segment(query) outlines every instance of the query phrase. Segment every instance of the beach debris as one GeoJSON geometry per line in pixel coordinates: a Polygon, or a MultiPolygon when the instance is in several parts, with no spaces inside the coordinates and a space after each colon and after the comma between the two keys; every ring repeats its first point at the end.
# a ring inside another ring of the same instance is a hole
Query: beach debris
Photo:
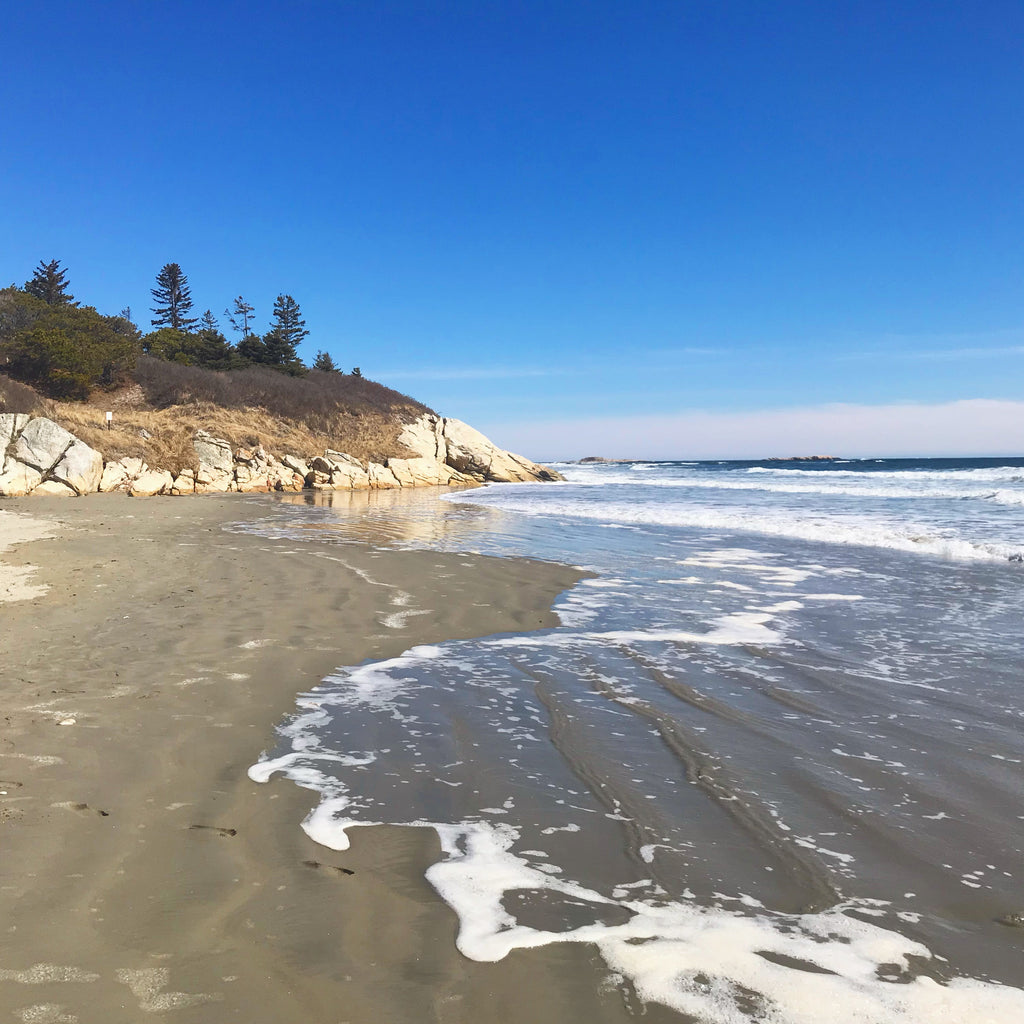
{"type": "Polygon", "coordinates": [[[1007,927],[1024,928],[1024,912],[1011,912],[995,919],[996,922],[1007,927]]]}
{"type": "Polygon", "coordinates": [[[302,861],[303,865],[312,869],[332,873],[341,874],[349,876],[354,875],[354,870],[337,866],[325,864],[316,860],[311,859],[302,861]]]}
{"type": "Polygon", "coordinates": [[[237,836],[237,830],[232,828],[201,824],[191,824],[187,827],[191,830],[202,830],[213,831],[226,838],[237,836]]]}

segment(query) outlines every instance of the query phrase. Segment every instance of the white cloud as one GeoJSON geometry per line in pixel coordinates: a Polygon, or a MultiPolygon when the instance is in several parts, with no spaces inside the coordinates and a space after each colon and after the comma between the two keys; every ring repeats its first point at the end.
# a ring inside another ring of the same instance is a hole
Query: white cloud
{"type": "Polygon", "coordinates": [[[894,404],[873,406],[847,404],[742,412],[691,411],[668,415],[605,417],[481,425],[497,444],[539,459],[571,459],[594,454],[614,458],[682,459],[741,458],[817,454],[848,456],[913,456],[1024,455],[1024,401],[971,399],[938,404],[894,404]]]}

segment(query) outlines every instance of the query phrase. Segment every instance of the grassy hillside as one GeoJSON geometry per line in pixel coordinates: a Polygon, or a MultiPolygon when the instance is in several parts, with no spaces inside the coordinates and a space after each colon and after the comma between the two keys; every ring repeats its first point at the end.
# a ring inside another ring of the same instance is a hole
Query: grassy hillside
{"type": "Polygon", "coordinates": [[[43,398],[29,387],[0,374],[0,412],[32,412],[52,418],[110,459],[132,456],[144,458],[151,465],[175,471],[195,464],[190,438],[201,428],[238,446],[264,445],[272,453],[306,455],[332,448],[365,460],[383,461],[386,457],[409,455],[396,440],[403,424],[432,411],[422,403],[374,382],[344,374],[312,370],[305,377],[293,377],[262,366],[222,372],[141,356],[125,384],[113,390],[94,389],[87,400],[74,402],[43,398]],[[105,411],[114,412],[112,430],[105,429],[105,411]]]}

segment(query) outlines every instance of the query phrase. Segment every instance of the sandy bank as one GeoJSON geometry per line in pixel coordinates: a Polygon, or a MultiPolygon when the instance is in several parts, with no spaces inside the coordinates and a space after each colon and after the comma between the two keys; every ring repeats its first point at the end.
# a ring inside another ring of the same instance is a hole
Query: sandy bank
{"type": "Polygon", "coordinates": [[[259,517],[275,506],[271,497],[212,497],[144,503],[115,494],[72,502],[40,498],[5,503],[0,518],[8,594],[25,598],[0,605],[0,662],[3,666],[3,728],[0,745],[0,1021],[137,1023],[155,1012],[181,1022],[501,1021],[620,1020],[626,1015],[618,994],[599,991],[603,972],[596,956],[583,949],[551,949],[493,965],[470,963],[454,951],[455,920],[421,876],[437,855],[436,838],[426,830],[359,829],[352,850],[338,855],[315,845],[298,828],[312,797],[282,779],[257,787],[245,770],[274,741],[273,726],[293,708],[293,698],[338,665],[395,655],[413,644],[551,624],[551,601],[577,577],[571,569],[531,562],[309,542],[275,541],[223,531],[226,522],[259,517]]]}

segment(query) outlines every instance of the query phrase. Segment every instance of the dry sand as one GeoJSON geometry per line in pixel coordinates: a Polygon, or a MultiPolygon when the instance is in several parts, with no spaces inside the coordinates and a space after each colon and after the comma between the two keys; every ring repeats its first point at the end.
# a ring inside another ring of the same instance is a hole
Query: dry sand
{"type": "Polygon", "coordinates": [[[138,1023],[156,1013],[176,1022],[444,1022],[621,1020],[629,1013],[617,991],[608,989],[598,956],[583,946],[514,954],[501,964],[473,964],[454,951],[455,918],[422,877],[439,850],[432,831],[380,827],[355,830],[352,849],[340,855],[313,844],[297,826],[316,799],[283,779],[256,786],[245,771],[274,741],[274,726],[294,708],[294,696],[339,665],[392,656],[417,643],[552,624],[551,603],[578,575],[568,568],[525,561],[264,539],[222,530],[226,522],[257,518],[273,507],[272,498],[241,496],[142,500],[101,494],[90,498],[6,501],[0,514],[0,541],[32,541],[2,552],[7,567],[0,616],[3,716],[0,756],[0,1021],[138,1023]],[[394,615],[397,589],[410,595],[404,613],[394,615]]]}

